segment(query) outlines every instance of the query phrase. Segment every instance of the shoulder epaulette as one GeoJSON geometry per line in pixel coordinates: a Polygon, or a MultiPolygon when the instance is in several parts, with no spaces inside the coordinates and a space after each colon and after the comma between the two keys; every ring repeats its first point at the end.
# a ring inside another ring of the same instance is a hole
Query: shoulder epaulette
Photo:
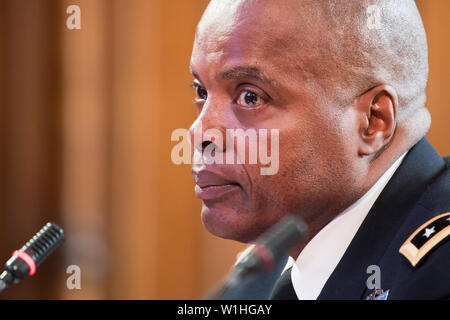
{"type": "Polygon", "coordinates": [[[414,267],[434,248],[440,243],[450,236],[450,212],[439,215],[429,220],[417,229],[403,244],[398,251],[407,258],[413,267],[414,267]]]}

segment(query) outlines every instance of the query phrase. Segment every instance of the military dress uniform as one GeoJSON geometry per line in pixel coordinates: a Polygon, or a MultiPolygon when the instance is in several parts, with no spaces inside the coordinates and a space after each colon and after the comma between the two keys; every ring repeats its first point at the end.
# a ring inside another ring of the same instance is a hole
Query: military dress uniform
{"type": "MultiPolygon", "coordinates": [[[[424,137],[408,152],[371,207],[342,256],[321,289],[316,299],[372,299],[376,300],[395,299],[450,299],[450,159],[441,157],[424,137]],[[368,266],[377,266],[380,271],[380,288],[368,287],[368,266]]],[[[299,299],[292,282],[291,269],[287,269],[279,276],[287,257],[278,262],[277,266],[271,274],[263,274],[257,278],[224,292],[223,299],[299,299]]]]}

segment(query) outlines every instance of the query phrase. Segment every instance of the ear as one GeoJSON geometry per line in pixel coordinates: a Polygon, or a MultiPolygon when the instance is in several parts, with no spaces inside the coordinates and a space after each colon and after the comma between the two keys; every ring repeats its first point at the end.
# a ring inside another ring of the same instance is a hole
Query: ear
{"type": "Polygon", "coordinates": [[[380,85],[363,94],[358,100],[357,109],[360,114],[359,118],[360,124],[359,128],[360,144],[358,150],[359,156],[375,156],[390,142],[394,135],[397,123],[397,119],[398,97],[395,89],[387,85],[380,85]]]}

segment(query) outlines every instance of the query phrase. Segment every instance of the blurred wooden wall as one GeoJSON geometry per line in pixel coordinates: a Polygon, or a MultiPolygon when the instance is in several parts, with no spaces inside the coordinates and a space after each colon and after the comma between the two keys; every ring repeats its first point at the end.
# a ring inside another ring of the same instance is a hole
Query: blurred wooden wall
{"type": "Polygon", "coordinates": [[[427,34],[429,49],[429,54],[430,74],[427,92],[427,104],[432,116],[432,125],[427,137],[442,155],[450,155],[450,92],[449,88],[450,82],[450,61],[449,57],[450,47],[450,20],[447,18],[450,13],[450,1],[446,0],[417,0],[416,2],[421,13],[427,34]]]}
{"type": "MultiPolygon", "coordinates": [[[[45,0],[41,1],[2,1],[0,9],[1,60],[0,64],[1,84],[1,164],[0,183],[1,187],[0,228],[1,239],[0,246],[0,259],[5,263],[13,249],[19,249],[27,239],[48,221],[60,222],[60,197],[61,149],[60,120],[61,111],[59,103],[61,91],[59,67],[61,54],[58,41],[61,29],[53,28],[52,22],[57,12],[53,2],[45,0]]],[[[59,275],[59,265],[62,255],[59,251],[42,271],[42,276],[31,279],[20,288],[12,288],[1,297],[28,298],[37,297],[48,298],[53,297],[59,286],[58,281],[47,281],[59,275]]]]}
{"type": "MultiPolygon", "coordinates": [[[[0,264],[46,222],[52,220],[64,227],[68,240],[58,252],[42,265],[37,275],[3,293],[1,298],[128,299],[183,299],[198,298],[225,274],[243,245],[214,237],[206,232],[200,222],[200,202],[195,199],[189,165],[176,166],[171,162],[170,151],[174,144],[169,138],[175,128],[188,128],[195,117],[195,109],[191,102],[193,96],[188,69],[195,27],[208,0],[1,0],[0,8],[0,264]],[[73,4],[81,6],[82,30],[67,30],[66,25],[66,7],[73,4]],[[73,264],[81,266],[81,290],[67,290],[66,285],[66,267],[73,264]]],[[[449,47],[450,22],[444,14],[450,10],[450,3],[445,0],[418,1],[427,30],[430,47],[430,83],[428,91],[428,104],[433,117],[432,128],[428,136],[442,154],[450,154],[449,129],[450,110],[447,105],[449,90],[450,65],[446,57],[449,47]]]]}

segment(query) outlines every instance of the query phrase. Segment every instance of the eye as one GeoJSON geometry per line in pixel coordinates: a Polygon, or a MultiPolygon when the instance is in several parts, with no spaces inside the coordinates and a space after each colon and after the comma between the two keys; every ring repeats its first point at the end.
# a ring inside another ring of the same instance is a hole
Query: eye
{"type": "Polygon", "coordinates": [[[246,90],[239,95],[239,96],[236,102],[238,104],[248,108],[248,107],[253,108],[257,107],[265,103],[265,100],[258,95],[258,94],[252,91],[246,90]]]}
{"type": "Polygon", "coordinates": [[[208,95],[207,90],[197,82],[193,82],[192,85],[196,93],[195,102],[199,102],[204,101],[207,99],[208,95]]]}

